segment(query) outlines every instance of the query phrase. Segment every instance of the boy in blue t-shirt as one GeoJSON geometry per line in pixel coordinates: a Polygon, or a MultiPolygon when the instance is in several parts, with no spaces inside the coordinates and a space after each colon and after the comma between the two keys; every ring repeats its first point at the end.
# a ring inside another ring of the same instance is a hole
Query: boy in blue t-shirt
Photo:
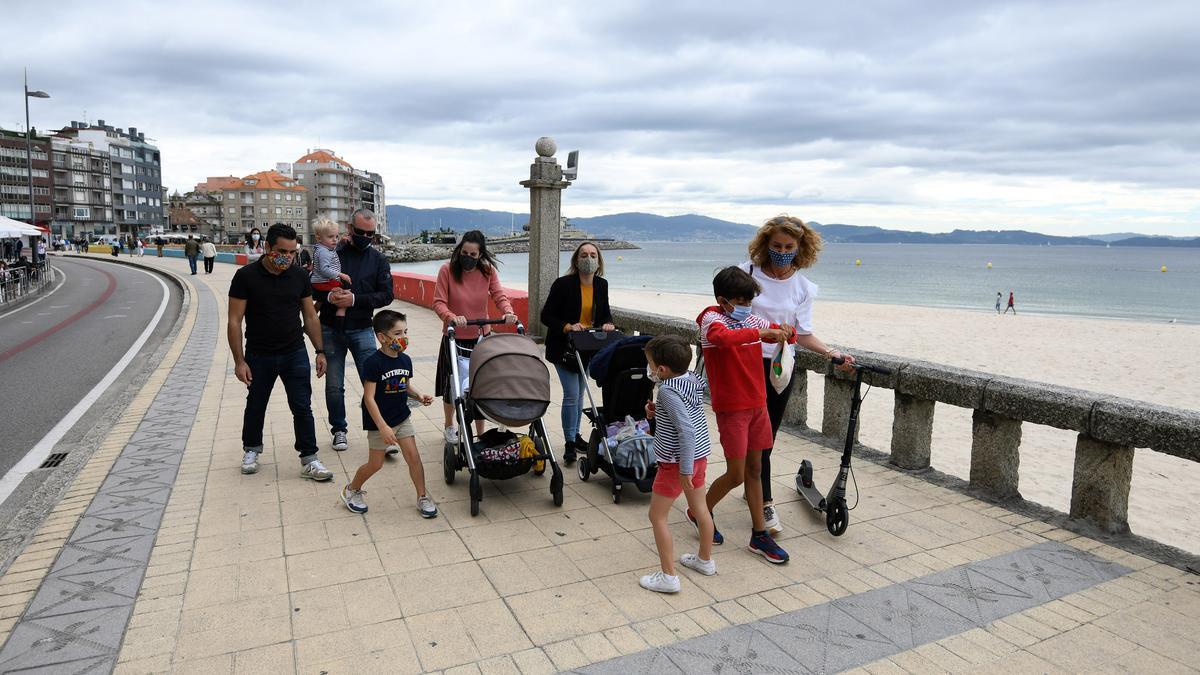
{"type": "Polygon", "coordinates": [[[417,399],[426,407],[432,404],[433,396],[419,393],[411,384],[413,362],[404,352],[408,345],[406,317],[403,313],[383,309],[373,317],[373,326],[380,348],[363,362],[362,373],[364,394],[362,406],[364,428],[367,432],[369,455],[368,462],[359,467],[352,481],[342,489],[341,497],[347,508],[356,513],[365,513],[368,509],[363,498],[365,482],[382,467],[385,456],[403,452],[418,498],[418,511],[423,518],[434,518],[437,514],[437,507],[426,492],[423,466],[417,448],[408,403],[409,397],[417,399]]]}

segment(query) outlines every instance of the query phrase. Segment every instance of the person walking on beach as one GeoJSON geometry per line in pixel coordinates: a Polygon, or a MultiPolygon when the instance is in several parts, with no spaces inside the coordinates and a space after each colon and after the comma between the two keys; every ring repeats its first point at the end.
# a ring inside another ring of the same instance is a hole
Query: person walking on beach
{"type": "MultiPolygon", "coordinates": [[[[390,305],[393,300],[393,291],[390,264],[382,253],[372,247],[377,224],[375,215],[368,209],[356,209],[348,225],[349,241],[338,246],[336,253],[341,269],[352,281],[349,286],[330,291],[319,311],[322,339],[327,350],[328,366],[325,394],[333,450],[342,451],[348,448],[344,382],[347,350],[351,352],[359,381],[362,381],[364,363],[376,350],[376,340],[372,324],[374,310],[390,305]]],[[[296,270],[308,278],[307,272],[297,264],[296,270]]]]}
{"type": "Polygon", "coordinates": [[[1007,314],[1009,310],[1012,310],[1013,314],[1016,314],[1014,303],[1014,294],[1011,290],[1008,299],[1007,306],[1004,311],[1004,314],[1007,314]]]}
{"type": "MultiPolygon", "coordinates": [[[[814,265],[823,244],[820,235],[799,218],[781,215],[767,221],[757,232],[748,247],[750,259],[739,267],[756,281],[762,291],[751,302],[751,313],[777,325],[793,328],[796,334],[796,345],[832,359],[844,355],[849,363],[854,363],[854,358],[829,347],[813,334],[813,303],[819,288],[799,272],[814,265]]],[[[764,342],[761,349],[767,411],[770,423],[772,446],[779,430],[795,377],[790,380],[782,392],[777,392],[770,380],[771,365],[778,346],[764,342]]],[[[761,474],[763,509],[766,528],[773,533],[782,532],[782,526],[773,502],[771,458],[772,447],[766,447],[761,454],[761,474]]],[[[789,345],[784,349],[796,349],[789,345]]]]}
{"type": "MultiPolygon", "coordinates": [[[[481,335],[487,335],[487,327],[466,326],[467,318],[486,318],[489,297],[501,311],[507,324],[514,324],[518,320],[499,279],[496,260],[487,248],[485,235],[477,229],[465,233],[453,251],[449,262],[442,265],[438,272],[433,299],[433,310],[443,322],[443,337],[448,326],[453,323],[456,327],[456,344],[466,351],[473,349],[481,335]]],[[[453,387],[449,386],[452,372],[447,341],[442,339],[435,375],[435,396],[443,397],[444,419],[444,436],[447,443],[458,443],[458,432],[454,420],[453,387]]],[[[476,432],[482,434],[484,423],[482,419],[476,421],[476,432]]]]}
{"type": "Polygon", "coordinates": [[[197,261],[200,251],[200,247],[199,242],[195,240],[193,236],[189,234],[184,246],[184,252],[189,264],[191,275],[197,275],[197,261]]]}
{"type": "Polygon", "coordinates": [[[1002,292],[998,291],[995,302],[995,310],[999,316],[1002,311],[1002,292]]]}
{"type": "Polygon", "coordinates": [[[577,247],[572,257],[567,274],[554,280],[540,315],[542,323],[547,327],[546,343],[546,360],[554,365],[563,388],[564,397],[561,409],[561,419],[565,444],[563,463],[571,465],[579,452],[586,452],[586,442],[578,435],[585,385],[585,373],[580,372],[574,355],[567,352],[569,333],[599,327],[605,331],[614,330],[609,302],[607,281],[603,278],[604,264],[599,249],[594,243],[584,242],[577,247]]]}
{"type": "Polygon", "coordinates": [[[323,482],[332,480],[334,474],[319,461],[311,399],[312,389],[308,357],[303,342],[306,333],[316,352],[315,367],[318,379],[325,375],[327,365],[317,316],[311,300],[311,290],[306,274],[291,264],[299,247],[295,230],[287,225],[277,224],[269,228],[267,238],[269,252],[257,261],[235,271],[229,290],[227,336],[235,364],[235,375],[248,389],[243,419],[242,440],[244,454],[241,466],[242,474],[254,474],[259,470],[258,458],[263,450],[263,426],[271,393],[277,378],[282,381],[292,415],[296,449],[302,466],[301,477],[323,482]],[[244,349],[242,325],[244,319],[246,327],[244,349]]]}
{"type": "Polygon", "coordinates": [[[215,245],[210,239],[205,238],[201,246],[201,251],[204,262],[205,274],[211,274],[213,271],[217,250],[215,245]]]}

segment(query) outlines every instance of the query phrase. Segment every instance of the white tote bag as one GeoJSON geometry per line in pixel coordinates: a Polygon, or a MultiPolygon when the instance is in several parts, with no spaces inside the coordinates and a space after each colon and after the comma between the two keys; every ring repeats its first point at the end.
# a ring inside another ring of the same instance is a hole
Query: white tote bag
{"type": "Polygon", "coordinates": [[[775,354],[772,358],[769,378],[772,386],[778,394],[781,394],[790,382],[794,368],[794,355],[788,343],[779,343],[775,354]]]}

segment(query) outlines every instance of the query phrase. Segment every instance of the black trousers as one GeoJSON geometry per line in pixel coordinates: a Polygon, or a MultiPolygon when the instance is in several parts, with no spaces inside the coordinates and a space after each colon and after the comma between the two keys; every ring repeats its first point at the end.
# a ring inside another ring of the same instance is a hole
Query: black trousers
{"type": "MultiPolygon", "coordinates": [[[[786,388],[780,393],[776,392],[770,381],[770,373],[771,359],[763,359],[764,375],[767,398],[766,403],[772,431],[772,438],[776,436],[796,377],[805,375],[794,373],[786,388]]],[[[768,448],[763,451],[761,476],[764,502],[769,502],[773,501],[771,485],[771,471],[770,458],[772,449],[768,448]]]]}
{"type": "Polygon", "coordinates": [[[215,257],[203,257],[205,273],[212,273],[215,261],[215,257]]]}

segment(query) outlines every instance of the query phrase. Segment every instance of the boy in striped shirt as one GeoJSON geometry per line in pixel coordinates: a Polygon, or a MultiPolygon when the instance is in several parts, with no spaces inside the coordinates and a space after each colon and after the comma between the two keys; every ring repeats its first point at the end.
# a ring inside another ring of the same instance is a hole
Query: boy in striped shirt
{"type": "Polygon", "coordinates": [[[682,338],[675,336],[657,336],[646,344],[647,376],[658,385],[657,403],[651,401],[646,404],[647,418],[657,420],[653,445],[658,468],[652,491],[649,515],[661,564],[661,570],[640,578],[640,585],[648,590],[665,593],[680,592],[680,582],[674,568],[673,542],[668,523],[669,510],[680,494],[684,494],[690,508],[701,516],[696,521],[701,534],[699,555],[686,553],[678,560],[682,565],[705,575],[716,574],[716,565],[711,556],[714,527],[705,502],[705,475],[710,446],[707,424],[703,408],[704,381],[688,371],[692,356],[691,346],[682,338]]]}

